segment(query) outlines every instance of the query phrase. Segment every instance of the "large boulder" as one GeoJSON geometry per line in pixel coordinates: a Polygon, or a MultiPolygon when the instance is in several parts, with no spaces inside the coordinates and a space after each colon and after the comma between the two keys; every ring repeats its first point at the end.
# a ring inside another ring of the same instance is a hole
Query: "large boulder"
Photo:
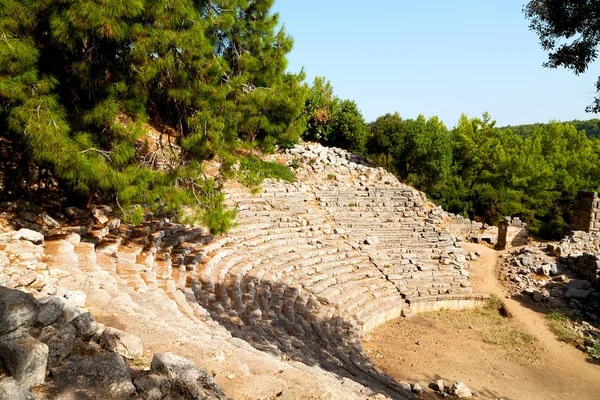
{"type": "Polygon", "coordinates": [[[53,297],[46,297],[38,300],[39,305],[39,309],[37,315],[36,321],[40,323],[45,326],[53,324],[61,315],[65,306],[65,301],[61,298],[51,296],[53,297]]]}
{"type": "Polygon", "coordinates": [[[139,392],[140,399],[184,398],[187,399],[228,399],[216,381],[203,370],[199,368],[190,360],[178,356],[171,353],[156,353],[152,361],[150,371],[139,376],[134,382],[139,392]]]}
{"type": "Polygon", "coordinates": [[[123,331],[109,327],[104,330],[100,339],[100,344],[107,350],[118,354],[128,359],[133,359],[142,355],[143,351],[142,340],[138,337],[123,331]]]}
{"type": "Polygon", "coordinates": [[[7,341],[0,343],[0,357],[2,358],[6,368],[10,374],[18,383],[27,388],[39,385],[44,382],[49,350],[47,345],[29,336],[18,339],[7,341]]]}
{"type": "Polygon", "coordinates": [[[39,340],[47,344],[49,350],[48,361],[48,367],[52,368],[58,365],[71,354],[76,337],[76,330],[72,325],[67,325],[59,329],[56,329],[52,327],[47,327],[43,329],[39,337],[39,340]]]}
{"type": "Polygon", "coordinates": [[[87,341],[91,339],[96,333],[98,329],[98,325],[91,313],[87,312],[78,316],[71,321],[71,325],[76,329],[77,334],[82,340],[87,341]]]}
{"type": "Polygon", "coordinates": [[[7,377],[0,379],[0,400],[35,400],[35,398],[31,391],[28,390],[23,387],[12,377],[7,377]]]}
{"type": "Polygon", "coordinates": [[[0,336],[8,334],[21,328],[25,330],[32,326],[36,318],[37,312],[37,304],[34,298],[30,295],[21,291],[0,286],[0,336]]]}
{"type": "Polygon", "coordinates": [[[88,358],[78,357],[71,357],[61,366],[51,369],[52,376],[59,391],[57,399],[128,399],[136,394],[136,390],[131,381],[128,370],[120,355],[113,353],[106,353],[88,358]]]}

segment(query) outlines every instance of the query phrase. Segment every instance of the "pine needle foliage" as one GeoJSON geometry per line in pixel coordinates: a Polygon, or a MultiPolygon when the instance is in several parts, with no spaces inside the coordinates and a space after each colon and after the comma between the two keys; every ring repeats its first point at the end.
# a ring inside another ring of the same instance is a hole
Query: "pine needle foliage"
{"type": "Polygon", "coordinates": [[[253,187],[261,185],[265,179],[269,178],[273,179],[277,179],[289,182],[294,182],[296,178],[294,174],[289,167],[284,166],[275,162],[264,161],[256,157],[251,156],[240,159],[240,165],[238,179],[242,184],[248,187],[253,187]]]}
{"type": "Polygon", "coordinates": [[[278,16],[271,12],[274,0],[183,0],[175,2],[160,0],[0,0],[0,126],[7,127],[0,134],[16,135],[25,143],[34,161],[50,168],[74,191],[83,194],[112,193],[125,212],[138,219],[141,210],[180,215],[183,206],[195,205],[212,212],[219,224],[208,217],[216,231],[226,230],[231,223],[223,220],[232,217],[225,209],[217,186],[203,177],[199,162],[217,153],[231,149],[245,141],[266,141],[269,147],[294,145],[305,127],[307,118],[303,113],[306,93],[302,75],[286,73],[286,55],[291,49],[293,40],[279,27],[278,16]],[[156,170],[139,163],[135,145],[145,134],[144,124],[150,120],[171,127],[182,152],[176,166],[166,170],[156,170]]]}

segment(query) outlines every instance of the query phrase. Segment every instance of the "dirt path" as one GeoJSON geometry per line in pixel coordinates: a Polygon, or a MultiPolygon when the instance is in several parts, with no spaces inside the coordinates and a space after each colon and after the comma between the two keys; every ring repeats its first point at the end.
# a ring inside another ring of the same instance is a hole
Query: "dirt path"
{"type": "MultiPolygon", "coordinates": [[[[485,343],[475,332],[457,329],[447,322],[425,315],[418,315],[412,318],[392,321],[376,329],[366,338],[365,347],[380,368],[399,380],[418,381],[424,386],[441,378],[448,384],[455,380],[461,380],[480,394],[482,399],[533,400],[600,400],[600,366],[590,362],[584,353],[559,341],[549,329],[542,312],[524,306],[516,300],[505,297],[505,290],[495,274],[499,253],[483,245],[463,244],[467,251],[478,251],[483,255],[473,262],[472,282],[475,292],[494,293],[503,300],[515,323],[536,336],[538,341],[525,349],[507,350],[499,346],[485,343]]],[[[422,398],[440,398],[431,392],[422,398]]]]}

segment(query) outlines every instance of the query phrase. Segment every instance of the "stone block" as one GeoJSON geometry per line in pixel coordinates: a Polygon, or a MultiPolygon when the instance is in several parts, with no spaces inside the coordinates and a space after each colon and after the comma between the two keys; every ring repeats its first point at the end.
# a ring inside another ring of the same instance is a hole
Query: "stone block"
{"type": "Polygon", "coordinates": [[[98,325],[91,313],[87,312],[78,316],[71,321],[71,325],[76,329],[77,334],[82,340],[87,341],[91,339],[94,336],[98,329],[98,325]]]}
{"type": "Polygon", "coordinates": [[[60,364],[63,360],[69,356],[73,349],[73,345],[76,338],[76,331],[74,327],[70,325],[67,325],[59,329],[56,329],[52,327],[47,327],[40,333],[39,340],[47,344],[49,350],[48,359],[48,367],[52,368],[60,364]]]}
{"type": "Polygon", "coordinates": [[[64,365],[51,369],[51,372],[59,391],[57,399],[128,399],[136,395],[136,390],[130,378],[129,371],[120,355],[113,353],[106,353],[88,358],[72,357],[67,360],[64,365]]]}
{"type": "Polygon", "coordinates": [[[34,298],[30,295],[21,291],[0,286],[0,336],[7,334],[21,328],[27,329],[32,326],[36,318],[37,312],[37,304],[34,298]]]}
{"type": "Polygon", "coordinates": [[[35,398],[31,391],[28,390],[23,387],[12,377],[7,377],[0,379],[0,399],[5,400],[35,400],[35,398]]]}
{"type": "Polygon", "coordinates": [[[27,388],[40,385],[44,382],[49,350],[47,345],[31,337],[24,337],[19,339],[7,341],[0,343],[0,357],[2,358],[6,368],[10,374],[18,383],[27,388]]]}
{"type": "Polygon", "coordinates": [[[46,298],[38,299],[39,309],[37,314],[36,321],[46,326],[53,324],[61,315],[65,306],[64,300],[58,297],[44,297],[46,298]]]}
{"type": "Polygon", "coordinates": [[[142,355],[143,351],[142,340],[138,337],[114,328],[109,327],[105,329],[100,339],[100,343],[103,348],[129,359],[133,359],[142,355]]]}

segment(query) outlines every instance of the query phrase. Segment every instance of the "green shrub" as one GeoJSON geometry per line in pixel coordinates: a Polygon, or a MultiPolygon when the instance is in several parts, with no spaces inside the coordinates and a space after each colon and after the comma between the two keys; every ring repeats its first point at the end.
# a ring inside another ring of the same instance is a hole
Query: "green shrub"
{"type": "Polygon", "coordinates": [[[273,162],[264,161],[256,157],[245,157],[240,162],[240,169],[238,175],[239,182],[248,187],[254,187],[262,184],[263,180],[267,178],[283,180],[289,182],[295,182],[295,176],[289,168],[280,164],[273,162]]]}

